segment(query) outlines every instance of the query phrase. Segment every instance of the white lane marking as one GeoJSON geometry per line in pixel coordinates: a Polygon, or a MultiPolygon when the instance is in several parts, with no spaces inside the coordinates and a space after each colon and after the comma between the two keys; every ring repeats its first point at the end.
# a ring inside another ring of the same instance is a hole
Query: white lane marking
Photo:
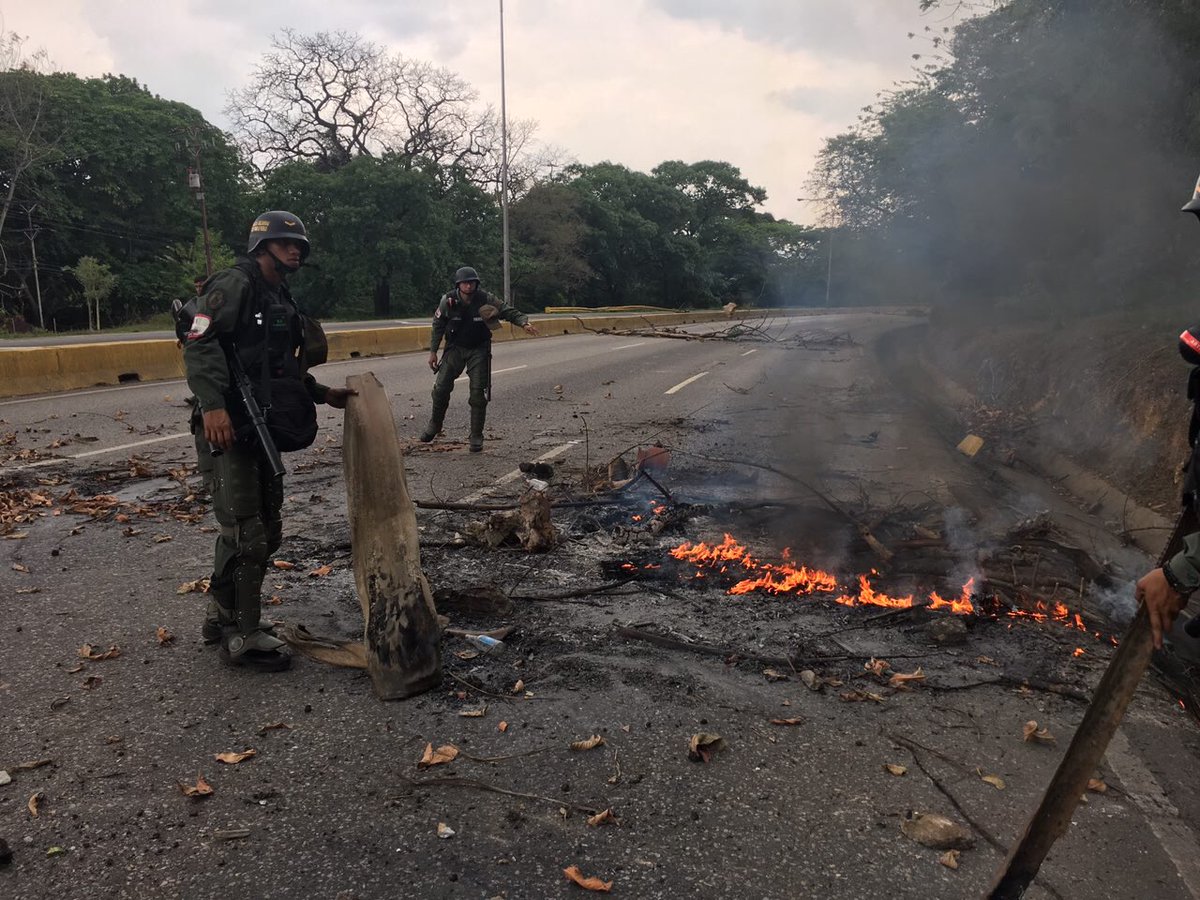
{"type": "Polygon", "coordinates": [[[171,385],[187,383],[182,379],[175,379],[167,381],[140,382],[107,388],[45,394],[21,399],[0,401],[0,406],[13,405],[35,402],[44,402],[66,398],[92,395],[140,388],[163,387],[171,385]]]}
{"type": "MultiPolygon", "coordinates": [[[[477,491],[463,498],[458,502],[465,503],[473,503],[488,495],[493,488],[514,481],[523,474],[519,468],[498,477],[492,484],[477,491]]],[[[563,454],[581,442],[572,440],[551,450],[536,458],[533,462],[545,462],[563,454]]]]}
{"type": "Polygon", "coordinates": [[[1119,778],[1129,797],[1143,814],[1164,850],[1174,863],[1180,877],[1194,897],[1200,897],[1200,863],[1196,856],[1197,837],[1180,816],[1178,809],[1170,802],[1162,788],[1119,728],[1113,735],[1106,754],[1107,761],[1119,778]]]}
{"type": "Polygon", "coordinates": [[[740,355],[744,357],[756,352],[758,348],[754,348],[756,349],[751,349],[740,355]]]}
{"type": "Polygon", "coordinates": [[[71,461],[125,450],[143,446],[192,436],[190,432],[183,432],[115,446],[88,451],[76,454],[37,461],[18,466],[0,468],[0,472],[13,471],[47,466],[71,461]]]}
{"type": "MultiPolygon", "coordinates": [[[[495,370],[492,372],[492,376],[496,375],[528,368],[528,365],[523,364],[516,366],[495,370]]],[[[454,380],[457,382],[468,380],[469,376],[467,375],[463,375],[454,380]]]]}
{"type": "Polygon", "coordinates": [[[636,347],[641,346],[646,343],[645,341],[626,345],[624,345],[611,349],[615,351],[618,350],[628,349],[636,347]]]}
{"type": "Polygon", "coordinates": [[[691,377],[678,384],[664,392],[665,395],[669,395],[673,394],[710,373],[705,371],[691,377]]]}

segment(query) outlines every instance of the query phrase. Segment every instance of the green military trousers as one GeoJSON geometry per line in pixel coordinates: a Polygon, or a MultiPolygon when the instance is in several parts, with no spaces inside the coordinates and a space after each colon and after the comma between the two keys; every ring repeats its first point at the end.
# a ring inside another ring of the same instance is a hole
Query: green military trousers
{"type": "Polygon", "coordinates": [[[432,393],[433,407],[435,412],[440,409],[443,414],[448,405],[455,380],[466,370],[469,380],[469,405],[474,409],[486,408],[487,402],[486,395],[490,347],[488,342],[479,347],[470,349],[451,344],[447,345],[440,364],[432,393]]]}
{"type": "Polygon", "coordinates": [[[221,618],[247,635],[259,630],[261,613],[261,589],[269,558],[281,545],[283,487],[282,478],[274,478],[257,444],[240,442],[214,459],[213,509],[219,526],[210,592],[220,608],[221,618]]]}

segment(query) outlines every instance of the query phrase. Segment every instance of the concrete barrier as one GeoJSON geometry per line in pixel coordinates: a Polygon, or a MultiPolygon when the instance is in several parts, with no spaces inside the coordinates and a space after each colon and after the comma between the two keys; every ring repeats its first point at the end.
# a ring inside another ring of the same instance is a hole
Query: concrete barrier
{"type": "MultiPolygon", "coordinates": [[[[0,349],[0,398],[47,393],[126,383],[183,378],[182,352],[173,339],[125,341],[0,349]]],[[[430,325],[345,330],[328,333],[330,361],[427,351],[430,339],[430,325]]],[[[595,315],[546,318],[535,323],[544,336],[679,325],[731,320],[725,312],[717,311],[648,314],[635,316],[595,315]]],[[[533,339],[522,330],[506,322],[493,336],[498,341],[533,339]]],[[[738,311],[736,319],[778,315],[781,310],[738,311]]]]}

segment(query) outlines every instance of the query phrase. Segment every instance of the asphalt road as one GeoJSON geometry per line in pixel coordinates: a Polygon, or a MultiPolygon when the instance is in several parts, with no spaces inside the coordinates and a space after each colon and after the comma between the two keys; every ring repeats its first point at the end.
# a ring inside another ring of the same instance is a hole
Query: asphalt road
{"type": "MultiPolygon", "coordinates": [[[[702,587],[518,604],[508,621],[518,627],[503,655],[465,662],[463,642],[446,641],[447,688],[404,703],[380,704],[364,676],[302,660],[287,674],[263,677],[224,669],[198,639],[203,595],[175,592],[210,566],[211,521],[142,516],[137,507],[182,496],[161,474],[192,459],[183,383],[167,381],[0,402],[0,483],[9,495],[40,489],[56,502],[0,545],[0,700],[5,726],[0,736],[0,834],[16,855],[0,872],[0,895],[19,897],[553,897],[579,894],[561,874],[572,863],[629,897],[955,898],[980,895],[1035,803],[1084,707],[1068,698],[986,680],[995,660],[1041,666],[1093,686],[1103,669],[1103,645],[1077,660],[1052,630],[977,626],[965,647],[931,649],[912,628],[870,629],[860,611],[767,600],[741,601],[702,587]],[[687,655],[613,640],[613,624],[633,625],[770,655],[817,647],[842,686],[814,694],[792,676],[777,682],[752,660],[687,655]],[[899,831],[906,810],[934,811],[962,823],[975,840],[954,871],[899,831]],[[887,655],[898,670],[923,665],[930,683],[853,703],[838,693],[863,683],[862,657],[887,655]],[[125,520],[92,521],[68,510],[65,492],[115,494],[130,505],[125,520]],[[686,760],[689,735],[718,731],[729,743],[707,766],[686,760]],[[422,772],[415,765],[425,744],[452,743],[473,758],[422,772]],[[465,777],[522,795],[412,782],[444,774],[465,777]],[[1021,724],[1032,719],[1058,736],[1057,747],[1022,741],[1021,724]],[[206,800],[186,799],[177,786],[203,773],[215,790],[206,800]],[[116,659],[79,660],[82,644],[122,648],[116,659]],[[584,809],[612,808],[620,825],[588,826],[584,809]],[[257,756],[235,765],[215,762],[214,753],[255,748],[257,756]],[[604,748],[577,753],[568,742],[603,734],[604,748]],[[883,763],[905,763],[907,775],[886,774],[883,763]],[[904,751],[896,732],[927,749],[904,751]],[[159,645],[160,625],[176,639],[159,645]]],[[[443,438],[428,446],[415,441],[427,415],[432,377],[421,354],[333,363],[317,371],[326,384],[373,371],[391,396],[413,497],[439,501],[513,498],[523,485],[517,464],[540,458],[556,466],[555,482],[579,486],[585,472],[658,439],[673,451],[662,485],[678,504],[706,507],[684,523],[686,538],[719,541],[729,522],[711,511],[724,502],[745,505],[735,524],[783,546],[852,564],[863,561],[801,481],[843,505],[862,504],[884,518],[909,505],[961,512],[975,541],[1034,511],[1048,511],[1071,543],[1108,562],[1119,579],[1134,576],[1148,561],[1037,476],[962,456],[954,433],[909,392],[920,372],[902,374],[878,346],[912,324],[903,318],[862,314],[778,321],[765,342],[573,336],[498,345],[485,453],[467,454],[466,382],[456,387],[443,438]],[[815,507],[799,518],[754,518],[753,503],[799,497],[815,507]]],[[[1100,773],[1114,789],[1081,806],[1029,898],[1199,897],[1200,794],[1193,777],[1200,732],[1171,695],[1147,681],[1100,773]]],[[[289,456],[283,557],[298,566],[268,576],[280,617],[348,638],[362,631],[348,560],[338,412],[322,410],[322,433],[313,449],[289,456]]],[[[546,557],[448,547],[473,517],[422,510],[423,562],[436,589],[493,580],[506,591],[544,595],[602,581],[604,559],[665,557],[665,545],[621,509],[572,514],[559,520],[569,539],[546,557]]],[[[650,489],[643,514],[665,498],[650,489]]]]}

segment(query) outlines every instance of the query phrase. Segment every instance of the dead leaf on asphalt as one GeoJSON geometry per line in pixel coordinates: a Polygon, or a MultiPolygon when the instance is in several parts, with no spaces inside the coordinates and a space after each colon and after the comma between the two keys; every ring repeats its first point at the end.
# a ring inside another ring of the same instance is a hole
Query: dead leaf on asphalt
{"type": "Polygon", "coordinates": [[[154,537],[154,543],[163,543],[173,541],[173,536],[164,534],[159,534],[154,537]]]}
{"type": "Polygon", "coordinates": [[[296,568],[295,563],[283,560],[274,560],[273,565],[275,568],[283,570],[291,570],[296,568]]]}
{"type": "Polygon", "coordinates": [[[89,675],[80,686],[87,690],[91,690],[99,686],[103,681],[103,677],[98,675],[89,675]]]}
{"type": "Polygon", "coordinates": [[[883,677],[887,670],[891,669],[891,665],[886,660],[871,658],[868,662],[864,663],[864,670],[879,677],[883,677]]]}
{"type": "Polygon", "coordinates": [[[31,816],[35,818],[39,816],[39,807],[44,797],[43,792],[39,791],[31,796],[27,803],[27,808],[31,816]]]}
{"type": "Polygon", "coordinates": [[[186,796],[192,798],[196,798],[208,796],[213,793],[213,789],[205,779],[203,775],[198,773],[195,785],[190,785],[180,782],[179,785],[181,792],[186,796]]]}
{"type": "Polygon", "coordinates": [[[470,709],[460,710],[458,714],[461,717],[479,718],[485,716],[488,707],[485,705],[481,707],[470,709]]]}
{"type": "Polygon", "coordinates": [[[585,877],[578,866],[573,865],[563,870],[564,874],[568,879],[584,889],[597,892],[610,892],[613,884],[611,881],[606,882],[595,876],[585,877]]]}
{"type": "Polygon", "coordinates": [[[861,689],[852,689],[839,694],[840,699],[845,702],[854,702],[871,701],[876,703],[880,703],[884,702],[884,697],[875,693],[861,689]]]}
{"type": "Polygon", "coordinates": [[[1108,789],[1108,785],[1102,780],[1094,778],[1088,780],[1087,790],[1097,793],[1106,793],[1108,789]]]}
{"type": "Polygon", "coordinates": [[[509,726],[507,721],[502,721],[498,723],[497,728],[499,732],[503,733],[507,731],[509,726]]]}
{"type": "Polygon", "coordinates": [[[968,849],[974,845],[974,839],[964,828],[951,820],[938,814],[914,812],[910,810],[901,824],[902,833],[925,846],[939,850],[968,849]]]}
{"type": "Polygon", "coordinates": [[[1056,738],[1051,734],[1047,728],[1039,728],[1038,723],[1034,720],[1027,721],[1023,728],[1023,740],[1027,742],[1056,743],[1056,738]]]}
{"type": "Polygon", "coordinates": [[[258,734],[261,736],[266,734],[267,732],[277,730],[290,730],[293,726],[284,722],[279,722],[275,723],[269,724],[263,726],[258,730],[258,734]]]}
{"type": "Polygon", "coordinates": [[[984,775],[980,773],[981,781],[989,784],[999,790],[1004,790],[1006,786],[1005,782],[1000,776],[992,774],[984,775]]]}
{"type": "Polygon", "coordinates": [[[171,643],[175,640],[175,636],[169,629],[164,626],[158,626],[156,633],[157,642],[161,645],[166,645],[171,643]]]}
{"type": "Polygon", "coordinates": [[[439,822],[437,825],[436,830],[437,836],[441,839],[448,839],[452,837],[456,834],[455,830],[453,829],[445,823],[439,822]]]}
{"type": "Polygon", "coordinates": [[[586,739],[573,742],[570,745],[570,749],[574,751],[588,751],[604,744],[605,742],[602,736],[598,735],[594,735],[586,739]]]}
{"type": "Polygon", "coordinates": [[[906,689],[909,684],[915,682],[921,682],[925,680],[925,675],[919,666],[913,673],[896,673],[892,675],[887,684],[892,687],[906,689]]]}
{"type": "Polygon", "coordinates": [[[120,649],[115,645],[110,645],[109,649],[101,652],[96,648],[89,644],[85,643],[78,651],[79,658],[95,661],[100,661],[112,659],[119,657],[121,653],[120,649]]]}
{"type": "Polygon", "coordinates": [[[939,858],[938,862],[945,867],[953,870],[957,870],[959,865],[959,850],[952,849],[947,851],[939,858]]]}
{"type": "Polygon", "coordinates": [[[75,674],[82,671],[85,667],[82,662],[71,668],[65,671],[69,674],[75,674]]]}
{"type": "Polygon", "coordinates": [[[236,764],[256,756],[256,750],[251,748],[241,752],[235,752],[231,751],[214,754],[214,758],[218,761],[227,764],[236,764]]]}
{"type": "Polygon", "coordinates": [[[587,819],[588,826],[594,827],[606,823],[618,824],[611,808],[608,808],[594,815],[587,819]]]}
{"type": "Polygon", "coordinates": [[[333,570],[331,565],[323,565],[307,573],[309,577],[322,577],[330,574],[333,570]]]}
{"type": "Polygon", "coordinates": [[[524,681],[519,679],[514,685],[511,691],[514,694],[518,694],[522,693],[525,689],[525,685],[524,681]]]}
{"type": "Polygon", "coordinates": [[[203,578],[197,580],[183,583],[177,589],[177,594],[183,594],[195,592],[198,593],[207,593],[209,588],[209,578],[203,578]]]}
{"type": "Polygon", "coordinates": [[[454,760],[460,754],[456,746],[448,744],[440,746],[435,750],[431,743],[427,743],[423,756],[417,763],[418,769],[426,769],[436,765],[448,763],[454,760]]]}
{"type": "Polygon", "coordinates": [[[774,718],[769,720],[771,724],[779,726],[796,726],[802,724],[804,720],[798,716],[794,718],[774,718]]]}
{"type": "Polygon", "coordinates": [[[29,569],[22,564],[18,563],[13,563],[11,566],[12,570],[17,572],[24,573],[28,573],[29,569]]]}
{"type": "Polygon", "coordinates": [[[762,673],[766,679],[770,682],[784,681],[788,680],[789,676],[773,668],[765,668],[762,673]]]}
{"type": "Polygon", "coordinates": [[[707,764],[714,753],[726,748],[726,743],[720,735],[713,733],[696,733],[690,738],[688,752],[689,759],[702,762],[707,764]]]}
{"type": "Polygon", "coordinates": [[[20,540],[28,538],[28,533],[22,532],[15,532],[3,536],[8,540],[20,540]]]}
{"type": "Polygon", "coordinates": [[[905,775],[907,771],[907,767],[898,764],[890,763],[883,764],[883,769],[893,776],[900,777],[905,775]]]}
{"type": "Polygon", "coordinates": [[[53,764],[53,759],[49,758],[34,760],[20,763],[10,768],[11,772],[31,771],[49,765],[53,764]]]}
{"type": "Polygon", "coordinates": [[[815,692],[819,692],[823,686],[824,680],[812,670],[803,670],[800,674],[800,679],[809,690],[815,692]]]}

